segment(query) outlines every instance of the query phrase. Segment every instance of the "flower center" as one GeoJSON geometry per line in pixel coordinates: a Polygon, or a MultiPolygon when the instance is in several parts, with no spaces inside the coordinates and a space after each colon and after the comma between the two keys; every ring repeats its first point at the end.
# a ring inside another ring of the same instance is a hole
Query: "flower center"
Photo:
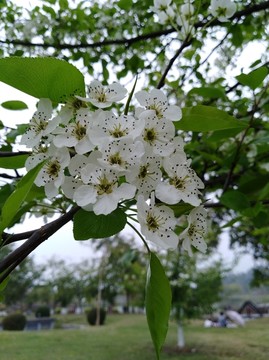
{"type": "Polygon", "coordinates": [[[144,134],[144,140],[150,143],[151,145],[157,138],[157,134],[154,128],[148,129],[146,127],[144,134]]]}
{"type": "Polygon", "coordinates": [[[38,122],[37,119],[33,119],[33,122],[32,127],[33,127],[36,134],[37,134],[45,130],[47,126],[47,122],[43,120],[40,119],[38,122]]]}
{"type": "Polygon", "coordinates": [[[106,94],[104,93],[99,93],[97,97],[97,101],[102,103],[106,102],[106,94]]]}
{"type": "Polygon", "coordinates": [[[191,224],[188,231],[188,235],[191,237],[194,235],[195,231],[195,226],[192,224],[191,224]]]}
{"type": "Polygon", "coordinates": [[[99,182],[99,184],[95,186],[97,190],[97,194],[100,195],[107,194],[111,194],[113,192],[113,188],[114,184],[113,182],[109,182],[109,181],[105,175],[102,177],[98,178],[99,182]]]}
{"type": "Polygon", "coordinates": [[[76,139],[80,140],[84,138],[86,134],[86,128],[78,123],[77,122],[74,130],[74,134],[76,138],[76,139]]]}
{"type": "Polygon", "coordinates": [[[160,226],[159,219],[151,213],[149,212],[147,215],[146,222],[149,230],[154,231],[158,230],[160,226]]]}
{"type": "Polygon", "coordinates": [[[156,114],[156,115],[159,119],[163,117],[163,109],[161,104],[160,104],[155,103],[151,105],[147,108],[150,110],[154,110],[156,114]]]}
{"type": "Polygon", "coordinates": [[[73,109],[78,110],[83,107],[84,107],[84,104],[82,100],[75,98],[74,98],[71,103],[71,105],[73,109]]]}
{"type": "Polygon", "coordinates": [[[146,177],[148,174],[148,165],[145,165],[140,167],[140,171],[138,175],[139,178],[142,179],[146,178],[146,177]]]}
{"type": "Polygon", "coordinates": [[[169,180],[170,185],[173,185],[177,190],[181,190],[185,188],[186,180],[187,176],[185,176],[185,178],[181,179],[183,178],[178,178],[176,175],[175,177],[169,180]]]}
{"type": "Polygon", "coordinates": [[[115,138],[119,138],[124,136],[128,134],[128,130],[127,129],[123,129],[121,128],[121,124],[117,124],[119,125],[114,125],[114,128],[113,129],[109,131],[109,134],[115,138]]]}
{"type": "Polygon", "coordinates": [[[218,7],[217,12],[218,16],[226,16],[226,13],[227,9],[226,8],[218,7]]]}
{"type": "Polygon", "coordinates": [[[47,174],[48,174],[50,178],[54,178],[57,177],[61,168],[61,166],[58,160],[56,160],[49,162],[47,165],[47,174]]]}
{"type": "Polygon", "coordinates": [[[109,157],[109,163],[112,165],[123,165],[124,163],[124,162],[121,157],[119,152],[118,152],[114,154],[109,157]]]}

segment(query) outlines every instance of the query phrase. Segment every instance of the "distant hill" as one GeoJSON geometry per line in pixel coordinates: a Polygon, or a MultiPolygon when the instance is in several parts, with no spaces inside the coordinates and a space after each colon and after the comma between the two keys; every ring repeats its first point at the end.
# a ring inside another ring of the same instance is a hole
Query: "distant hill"
{"type": "Polygon", "coordinates": [[[244,302],[248,300],[252,301],[255,305],[262,303],[269,303],[269,286],[251,287],[251,281],[253,277],[253,271],[249,269],[249,271],[242,273],[237,274],[229,273],[223,278],[223,286],[222,299],[220,303],[219,302],[220,307],[230,306],[235,309],[238,309],[244,302]]]}

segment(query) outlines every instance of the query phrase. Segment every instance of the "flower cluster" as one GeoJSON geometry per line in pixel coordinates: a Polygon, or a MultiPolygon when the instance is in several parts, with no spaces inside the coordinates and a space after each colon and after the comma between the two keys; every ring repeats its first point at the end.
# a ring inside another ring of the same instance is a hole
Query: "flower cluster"
{"type": "MultiPolygon", "coordinates": [[[[158,21],[162,24],[170,24],[178,31],[179,35],[183,39],[190,35],[193,35],[194,31],[194,25],[195,19],[198,14],[193,5],[191,0],[187,0],[183,1],[180,5],[172,0],[154,0],[154,6],[150,9],[158,16],[158,21]]],[[[233,1],[229,0],[212,0],[209,8],[209,12],[220,21],[223,22],[228,21],[229,18],[233,16],[236,10],[236,5],[233,1]]]]}
{"type": "Polygon", "coordinates": [[[194,215],[189,215],[189,223],[183,242],[183,247],[190,252],[191,245],[204,252],[206,248],[203,238],[204,234],[206,213],[200,205],[200,190],[205,186],[191,167],[191,160],[185,155],[183,139],[177,134],[173,121],[179,121],[182,115],[180,107],[169,104],[167,98],[161,90],[154,89],[149,92],[139,91],[135,95],[139,105],[131,115],[119,114],[111,109],[112,103],[122,100],[128,91],[117,82],[105,87],[98,81],[92,81],[88,88],[88,95],[84,98],[78,96],[63,106],[61,110],[54,117],[51,101],[47,99],[41,99],[29,124],[29,128],[22,137],[21,143],[32,149],[32,153],[26,161],[26,169],[30,170],[44,160],[44,164],[35,181],[37,186],[43,186],[47,197],[52,198],[61,193],[87,211],[92,211],[97,215],[108,215],[119,207],[123,207],[131,199],[137,202],[137,219],[141,227],[141,232],[147,240],[163,248],[176,248],[180,239],[175,231],[178,222],[170,206],[182,202],[192,205],[195,211],[194,215]]]}

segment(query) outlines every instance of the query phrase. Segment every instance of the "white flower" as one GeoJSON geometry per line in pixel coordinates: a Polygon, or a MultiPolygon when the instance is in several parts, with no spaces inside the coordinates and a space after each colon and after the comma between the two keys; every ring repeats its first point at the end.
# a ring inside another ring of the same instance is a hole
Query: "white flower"
{"type": "Polygon", "coordinates": [[[95,80],[93,81],[92,81],[88,87],[88,94],[89,94],[87,98],[79,97],[81,96],[75,96],[79,99],[83,101],[92,103],[95,106],[99,108],[105,108],[111,106],[113,102],[119,101],[123,99],[126,95],[127,91],[123,86],[116,82],[111,84],[106,87],[103,86],[99,81],[95,80]]]}
{"type": "Polygon", "coordinates": [[[187,218],[188,222],[188,227],[184,230],[180,236],[180,239],[183,240],[182,245],[183,249],[187,250],[191,257],[192,255],[192,251],[191,246],[195,247],[198,250],[203,253],[205,253],[207,248],[204,238],[207,232],[207,213],[204,208],[200,206],[201,207],[194,208],[190,213],[187,218]]]}
{"type": "Polygon", "coordinates": [[[186,154],[184,150],[184,145],[185,145],[183,140],[180,136],[176,136],[173,140],[172,142],[173,142],[174,151],[168,156],[164,157],[163,162],[164,166],[168,168],[173,166],[174,162],[176,162],[178,164],[185,164],[189,166],[191,162],[191,160],[187,160],[187,158],[186,154]]]}
{"type": "Polygon", "coordinates": [[[200,195],[199,189],[203,188],[205,186],[193,170],[189,166],[189,161],[185,162],[185,158],[183,154],[181,160],[178,154],[170,157],[170,159],[164,163],[164,168],[169,178],[163,182],[158,184],[156,188],[156,197],[165,203],[170,204],[176,204],[181,201],[181,200],[194,206],[200,205],[201,201],[198,196],[200,195]]]}
{"type": "Polygon", "coordinates": [[[68,168],[71,175],[74,177],[80,176],[80,172],[82,168],[83,168],[89,163],[88,158],[88,157],[84,155],[77,154],[71,158],[68,168]]]}
{"type": "Polygon", "coordinates": [[[178,34],[180,39],[184,40],[188,36],[193,36],[195,33],[195,29],[193,25],[189,20],[185,20],[185,18],[177,18],[177,23],[181,28],[179,34],[178,34]]]}
{"type": "Polygon", "coordinates": [[[181,18],[182,16],[185,20],[189,20],[192,16],[194,14],[194,10],[195,10],[193,5],[189,2],[187,3],[186,3],[180,6],[180,12],[181,18]]]}
{"type": "Polygon", "coordinates": [[[138,164],[140,160],[144,153],[144,147],[142,142],[140,141],[133,142],[131,139],[127,139],[123,140],[118,140],[108,144],[102,148],[102,157],[98,161],[106,167],[112,168],[112,169],[125,174],[126,170],[132,165],[138,164]]]}
{"type": "Polygon", "coordinates": [[[234,3],[230,0],[211,0],[211,4],[210,6],[212,15],[218,18],[219,21],[224,22],[228,20],[229,18],[233,16],[236,10],[236,4],[234,3]]]}
{"type": "Polygon", "coordinates": [[[137,205],[137,217],[141,227],[141,232],[147,240],[164,249],[168,249],[170,248],[175,249],[178,244],[178,237],[173,230],[176,225],[176,219],[172,210],[165,205],[157,206],[154,204],[154,200],[152,196],[149,206],[145,201],[143,195],[138,196],[137,205]]]}
{"type": "Polygon", "coordinates": [[[96,164],[97,166],[97,160],[101,155],[102,154],[98,151],[92,151],[89,156],[81,155],[77,154],[71,158],[68,168],[69,172],[71,176],[66,176],[64,182],[61,187],[66,197],[73,199],[75,190],[79,187],[84,184],[82,180],[81,179],[81,170],[88,164],[96,164]]]}
{"type": "Polygon", "coordinates": [[[159,18],[161,24],[164,24],[168,22],[170,20],[168,19],[173,19],[175,16],[175,8],[171,4],[171,0],[154,0],[154,6],[152,7],[151,8],[152,11],[156,13],[159,18]]]}
{"type": "Polygon", "coordinates": [[[113,140],[130,138],[134,140],[141,134],[144,127],[144,122],[142,119],[138,119],[138,120],[131,116],[126,115],[122,115],[118,117],[111,111],[101,111],[98,116],[98,118],[95,123],[88,133],[89,137],[93,144],[97,145],[101,149],[103,145],[112,142],[113,140]]]}
{"type": "Polygon", "coordinates": [[[64,170],[68,165],[70,161],[70,157],[69,152],[67,148],[63,148],[59,149],[51,145],[47,152],[39,154],[34,155],[26,162],[26,166],[27,170],[31,169],[43,160],[47,160],[37,176],[35,180],[35,184],[40,187],[41,186],[45,186],[45,192],[48,198],[55,197],[59,192],[59,187],[63,184],[65,177],[64,170]]]}
{"type": "Polygon", "coordinates": [[[141,136],[142,140],[149,146],[151,147],[153,153],[157,155],[164,156],[169,156],[174,150],[174,145],[173,140],[175,133],[175,128],[172,122],[165,119],[158,119],[155,114],[156,113],[152,110],[147,111],[140,115],[145,121],[145,127],[141,136]]]}
{"type": "Polygon", "coordinates": [[[73,200],[76,189],[83,185],[83,181],[78,178],[75,178],[71,176],[66,176],[62,185],[61,184],[61,188],[63,192],[66,197],[73,200]]]}
{"type": "MultiPolygon", "coordinates": [[[[182,116],[182,112],[179,106],[173,105],[168,105],[168,100],[166,96],[162,91],[157,89],[154,89],[149,93],[143,90],[136,93],[135,96],[140,104],[140,105],[144,106],[146,110],[154,110],[156,115],[157,119],[165,118],[169,120],[176,121],[180,120],[182,116]]],[[[138,116],[145,110],[140,108],[137,111],[138,116]]]]}
{"type": "Polygon", "coordinates": [[[136,186],[137,190],[137,195],[143,195],[145,199],[148,199],[151,192],[155,190],[156,186],[161,179],[162,175],[161,170],[162,159],[158,156],[153,154],[146,148],[145,154],[140,158],[139,164],[134,165],[130,167],[130,171],[125,174],[126,180],[130,183],[136,186]]]}
{"type": "Polygon", "coordinates": [[[81,171],[81,177],[84,184],[76,189],[74,193],[74,200],[80,207],[87,208],[89,204],[93,204],[93,210],[96,215],[104,214],[105,215],[109,214],[117,208],[119,201],[133,198],[135,194],[136,190],[135,186],[125,183],[118,185],[118,174],[113,170],[92,164],[87,164],[81,171]]]}
{"type": "Polygon", "coordinates": [[[55,135],[53,139],[53,142],[56,147],[75,147],[76,152],[79,154],[84,154],[92,150],[93,150],[94,146],[90,140],[87,134],[89,128],[92,122],[91,114],[88,109],[82,108],[77,111],[75,121],[71,122],[67,125],[63,127],[58,127],[54,132],[55,135]]]}
{"type": "Polygon", "coordinates": [[[52,102],[48,99],[42,98],[38,103],[37,109],[29,123],[29,128],[26,132],[21,139],[21,143],[29,147],[33,147],[37,146],[40,142],[42,138],[48,136],[57,126],[59,122],[57,118],[52,120],[48,120],[52,117],[52,102]]]}

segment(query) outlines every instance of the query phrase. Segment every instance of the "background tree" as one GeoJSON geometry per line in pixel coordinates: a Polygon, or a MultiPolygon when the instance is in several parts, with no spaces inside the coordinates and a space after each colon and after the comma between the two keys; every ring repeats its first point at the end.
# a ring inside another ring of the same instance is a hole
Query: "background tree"
{"type": "Polygon", "coordinates": [[[214,306],[219,302],[221,296],[222,286],[223,266],[219,263],[215,263],[209,266],[204,265],[202,260],[197,264],[197,260],[194,256],[191,260],[186,254],[173,252],[169,252],[165,260],[167,272],[171,284],[172,292],[172,305],[173,313],[178,325],[178,331],[177,346],[181,348],[185,347],[185,342],[183,326],[184,322],[188,319],[197,318],[204,314],[211,315],[215,310],[214,306]]]}

